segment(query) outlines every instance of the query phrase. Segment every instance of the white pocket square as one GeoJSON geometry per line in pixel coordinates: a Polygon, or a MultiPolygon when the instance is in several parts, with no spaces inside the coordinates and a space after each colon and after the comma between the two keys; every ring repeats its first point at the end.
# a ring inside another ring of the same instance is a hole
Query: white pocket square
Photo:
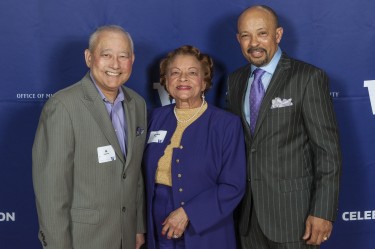
{"type": "Polygon", "coordinates": [[[271,109],[287,107],[287,106],[291,106],[293,105],[292,100],[293,99],[282,99],[278,97],[276,97],[276,98],[272,100],[272,104],[271,109]]]}

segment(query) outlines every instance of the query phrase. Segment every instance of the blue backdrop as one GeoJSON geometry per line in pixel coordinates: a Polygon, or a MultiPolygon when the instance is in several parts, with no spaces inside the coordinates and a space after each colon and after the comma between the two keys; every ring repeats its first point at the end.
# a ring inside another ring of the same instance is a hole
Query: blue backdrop
{"type": "Polygon", "coordinates": [[[209,102],[224,107],[225,81],[227,74],[245,63],[235,37],[237,17],[242,10],[252,4],[267,4],[278,12],[284,31],[281,47],[288,55],[311,63],[326,70],[331,80],[330,87],[339,124],[343,154],[343,172],[341,186],[339,212],[332,237],[323,247],[328,249],[371,249],[375,248],[375,87],[375,69],[374,65],[375,51],[375,2],[367,0],[344,0],[336,1],[312,0],[256,1],[232,0],[105,0],[66,0],[62,1],[40,0],[1,0],[0,5],[0,213],[0,249],[35,249],[40,247],[37,237],[38,227],[31,176],[31,149],[38,120],[42,106],[53,93],[81,79],[87,70],[83,52],[86,47],[89,34],[98,26],[106,24],[119,24],[133,35],[136,57],[133,73],[127,85],[137,91],[145,98],[150,109],[169,102],[159,87],[158,61],[169,51],[184,44],[191,44],[210,54],[215,60],[214,86],[207,96],[209,102]]]}

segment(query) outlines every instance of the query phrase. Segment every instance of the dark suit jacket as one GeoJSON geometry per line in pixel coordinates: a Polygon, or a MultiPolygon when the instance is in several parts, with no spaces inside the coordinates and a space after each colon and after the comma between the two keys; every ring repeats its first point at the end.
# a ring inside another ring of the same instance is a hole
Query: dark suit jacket
{"type": "Polygon", "coordinates": [[[43,108],[33,146],[33,180],[40,228],[39,237],[43,247],[58,249],[70,249],[74,248],[85,249],[119,249],[122,240],[122,249],[134,249],[136,233],[145,233],[144,200],[144,189],[141,171],[141,163],[146,135],[146,106],[143,98],[129,88],[123,87],[124,95],[124,107],[127,124],[127,155],[126,160],[123,155],[110,119],[104,104],[88,73],[82,80],[72,86],[60,91],[50,98],[43,108]],[[99,163],[97,149],[104,146],[113,146],[117,160],[99,163]]]}
{"type": "Polygon", "coordinates": [[[228,106],[230,111],[242,117],[247,149],[248,165],[248,182],[247,191],[240,208],[239,230],[242,235],[247,235],[251,210],[255,210],[261,229],[268,238],[277,242],[287,242],[300,240],[305,230],[305,221],[308,215],[312,215],[332,221],[335,220],[338,206],[339,179],[341,167],[341,157],[337,127],[333,107],[329,93],[327,76],[322,70],[303,62],[295,60],[283,54],[274,73],[261,105],[254,135],[251,135],[249,126],[245,119],[243,106],[246,89],[251,67],[247,65],[239,69],[230,75],[228,79],[228,106]],[[278,97],[284,99],[292,99],[293,105],[281,108],[271,108],[272,100],[278,97]]]}

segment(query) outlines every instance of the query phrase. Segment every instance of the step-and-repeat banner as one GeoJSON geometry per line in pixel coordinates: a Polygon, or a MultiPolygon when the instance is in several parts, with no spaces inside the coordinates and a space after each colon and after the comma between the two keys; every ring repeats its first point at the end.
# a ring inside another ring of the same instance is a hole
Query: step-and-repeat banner
{"type": "Polygon", "coordinates": [[[37,237],[38,228],[31,174],[31,149],[37,124],[42,107],[48,98],[57,91],[81,79],[87,71],[83,52],[87,45],[88,36],[96,27],[106,24],[121,25],[133,35],[136,58],[132,75],[127,85],[138,92],[146,99],[149,109],[170,103],[168,97],[159,85],[158,61],[169,51],[182,45],[191,44],[210,54],[215,59],[215,70],[214,85],[207,97],[209,103],[225,107],[226,75],[245,63],[236,40],[236,20],[242,10],[253,4],[266,4],[274,8],[279,15],[281,24],[284,28],[284,36],[280,46],[288,55],[306,61],[324,69],[331,79],[330,89],[340,129],[343,158],[343,167],[339,211],[332,236],[322,247],[328,249],[375,249],[375,51],[375,1],[363,0],[314,0],[276,0],[260,1],[228,0],[105,0],[63,0],[59,1],[37,0],[1,0],[0,5],[0,212],[0,249],[35,249],[40,247],[37,237]]]}

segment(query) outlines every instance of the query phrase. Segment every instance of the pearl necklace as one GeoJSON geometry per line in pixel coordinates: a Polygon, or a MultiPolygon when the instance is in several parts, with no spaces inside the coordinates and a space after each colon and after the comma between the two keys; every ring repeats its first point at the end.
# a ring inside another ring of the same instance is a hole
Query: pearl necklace
{"type": "Polygon", "coordinates": [[[201,110],[204,104],[205,104],[205,100],[203,100],[201,105],[199,109],[189,118],[185,120],[181,120],[177,117],[176,110],[177,109],[175,105],[174,109],[174,114],[176,118],[176,120],[180,123],[186,123],[193,119],[201,110]]]}

